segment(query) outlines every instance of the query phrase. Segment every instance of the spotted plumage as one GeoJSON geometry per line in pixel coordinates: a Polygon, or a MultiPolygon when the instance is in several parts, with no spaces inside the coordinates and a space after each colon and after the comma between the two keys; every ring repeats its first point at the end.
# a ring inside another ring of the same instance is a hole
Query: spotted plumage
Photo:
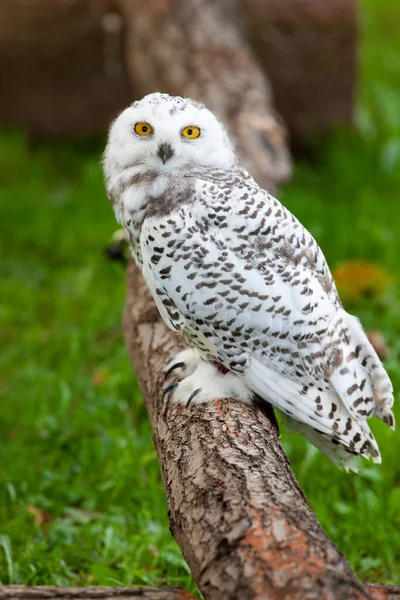
{"type": "Polygon", "coordinates": [[[382,365],[358,321],[343,310],[333,279],[321,250],[311,235],[281,203],[261,188],[238,163],[226,132],[211,112],[194,101],[154,93],[126,109],[112,125],[104,159],[107,190],[118,220],[123,226],[134,256],[154,297],[162,317],[169,327],[181,333],[194,351],[174,361],[182,381],[171,390],[176,401],[196,403],[227,395],[249,402],[254,392],[280,409],[292,424],[339,465],[356,468],[355,456],[365,455],[380,463],[379,450],[366,420],[374,414],[394,428],[392,385],[382,365]],[[137,122],[152,132],[144,137],[134,133],[137,122]],[[195,135],[196,139],[186,139],[185,132],[195,135]]]}

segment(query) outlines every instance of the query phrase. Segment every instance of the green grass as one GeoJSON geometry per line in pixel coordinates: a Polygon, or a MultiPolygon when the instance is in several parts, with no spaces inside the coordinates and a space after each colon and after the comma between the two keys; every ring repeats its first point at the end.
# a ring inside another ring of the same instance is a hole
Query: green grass
{"type": "MultiPolygon", "coordinates": [[[[115,585],[180,584],[193,591],[195,587],[180,552],[169,533],[164,492],[147,419],[123,344],[120,325],[124,296],[124,269],[107,261],[102,251],[116,225],[104,193],[99,163],[99,148],[85,145],[31,147],[21,135],[3,134],[0,138],[0,164],[4,166],[0,196],[0,320],[2,347],[0,358],[0,583],[75,585],[115,585]]],[[[398,264],[400,253],[400,120],[397,80],[400,67],[398,0],[365,0],[363,14],[363,66],[358,119],[360,132],[339,132],[315,144],[315,163],[298,165],[294,179],[279,196],[317,237],[332,267],[354,257],[381,264],[391,274],[392,288],[381,298],[350,307],[368,328],[380,329],[392,350],[387,365],[396,389],[400,390],[400,275],[398,264]]],[[[366,465],[360,477],[339,471],[295,434],[283,436],[295,471],[321,523],[363,579],[400,583],[400,438],[376,422],[374,428],[384,459],[381,467],[366,465]]]]}
{"type": "Polygon", "coordinates": [[[124,270],[106,259],[103,249],[115,227],[113,215],[104,194],[97,154],[88,158],[84,151],[51,147],[32,151],[21,137],[3,136],[0,145],[0,162],[7,165],[0,200],[2,278],[0,315],[3,351],[1,356],[0,495],[0,575],[1,583],[58,584],[160,584],[168,581],[191,585],[188,570],[176,545],[169,534],[165,500],[149,425],[123,344],[120,325],[124,296],[124,270]],[[47,520],[40,527],[36,526],[32,512],[47,513],[47,520]]]}

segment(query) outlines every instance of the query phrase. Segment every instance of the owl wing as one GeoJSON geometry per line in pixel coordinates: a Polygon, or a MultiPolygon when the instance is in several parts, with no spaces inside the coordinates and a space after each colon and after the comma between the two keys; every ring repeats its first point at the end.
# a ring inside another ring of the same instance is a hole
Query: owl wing
{"type": "MultiPolygon", "coordinates": [[[[165,321],[175,329],[182,331],[192,343],[243,376],[254,390],[293,417],[331,435],[333,429],[340,440],[352,447],[356,427],[350,417],[363,421],[374,412],[391,425],[392,419],[390,408],[393,401],[391,384],[379,360],[358,323],[343,310],[329,269],[322,253],[312,236],[289,211],[252,181],[236,179],[222,186],[212,182],[198,181],[195,202],[182,206],[163,223],[154,225],[149,221],[143,230],[142,253],[147,266],[144,272],[165,321]],[[155,241],[148,244],[149,236],[155,241]]],[[[374,440],[366,425],[362,439],[374,440]]]]}

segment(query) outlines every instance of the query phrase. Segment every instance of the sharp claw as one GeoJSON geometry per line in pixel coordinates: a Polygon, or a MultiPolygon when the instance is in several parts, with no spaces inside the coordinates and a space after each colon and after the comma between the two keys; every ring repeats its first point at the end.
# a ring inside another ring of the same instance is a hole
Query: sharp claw
{"type": "Polygon", "coordinates": [[[179,362],[174,364],[165,372],[165,379],[169,378],[168,377],[175,369],[179,368],[183,368],[185,365],[185,363],[183,362],[179,362]]]}
{"type": "Polygon", "coordinates": [[[188,408],[190,404],[193,399],[201,390],[201,388],[200,388],[191,393],[191,395],[189,397],[188,401],[186,405],[186,408],[188,408]]]}
{"type": "Polygon", "coordinates": [[[169,385],[163,390],[162,397],[162,401],[164,401],[165,396],[171,391],[177,387],[178,387],[179,384],[176,382],[169,385]]]}

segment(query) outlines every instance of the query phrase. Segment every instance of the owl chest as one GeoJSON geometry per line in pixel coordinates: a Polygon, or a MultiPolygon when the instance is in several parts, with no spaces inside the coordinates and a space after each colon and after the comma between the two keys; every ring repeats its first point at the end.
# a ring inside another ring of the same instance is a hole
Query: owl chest
{"type": "Polygon", "coordinates": [[[170,264],[179,262],[182,256],[182,248],[187,244],[187,252],[191,252],[192,246],[190,235],[187,230],[188,224],[186,220],[182,214],[171,213],[170,215],[164,217],[154,216],[147,217],[142,225],[139,240],[139,244],[142,254],[150,272],[162,281],[168,279],[171,271],[170,264]]]}

